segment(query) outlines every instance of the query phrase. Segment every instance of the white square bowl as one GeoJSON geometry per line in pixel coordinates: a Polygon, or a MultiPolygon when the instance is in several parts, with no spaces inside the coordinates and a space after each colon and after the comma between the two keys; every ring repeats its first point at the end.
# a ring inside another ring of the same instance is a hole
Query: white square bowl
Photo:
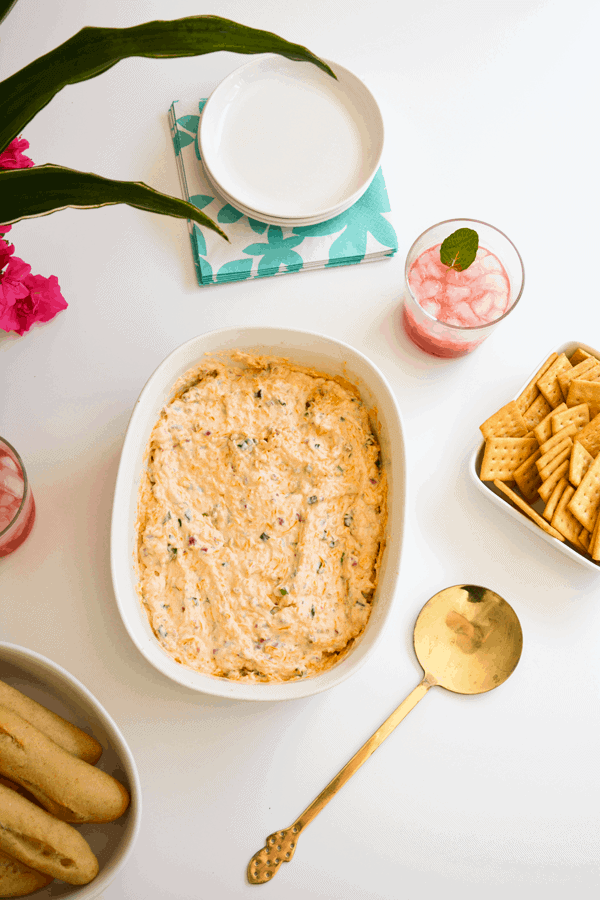
{"type": "Polygon", "coordinates": [[[197,336],[173,351],[158,367],[142,391],[131,416],[122,452],[115,489],[111,530],[111,565],[113,584],[120,614],[132,641],[148,661],[163,674],[184,686],[204,693],[239,699],[274,701],[308,696],[333,687],[357,671],[374,649],[382,634],[392,606],[398,578],[404,522],[405,490],[405,454],[401,416],[393,393],[383,374],[363,354],[342,342],[322,335],[283,328],[248,327],[224,329],[197,336]],[[307,366],[331,375],[341,375],[357,386],[364,402],[372,412],[372,423],[380,439],[382,462],[388,478],[388,517],[386,542],[371,614],[363,635],[337,664],[322,674],[295,682],[246,684],[200,673],[174,661],[162,648],[153,633],[137,590],[136,547],[135,527],[140,479],[146,465],[146,450],[150,435],[164,405],[170,400],[175,382],[207,354],[216,353],[224,360],[233,349],[288,358],[291,362],[307,366]]]}
{"type": "MultiPolygon", "coordinates": [[[[499,491],[492,482],[483,482],[479,477],[485,446],[483,439],[475,448],[471,456],[469,469],[473,480],[480,491],[497,506],[516,520],[524,527],[563,554],[596,573],[600,572],[600,564],[583,555],[570,546],[566,541],[562,542],[548,534],[524,513],[512,505],[506,496],[499,491]]],[[[582,342],[571,342],[559,345],[554,352],[570,355],[579,347],[586,351],[600,360],[600,352],[582,342]]],[[[513,398],[506,399],[516,399],[531,380],[553,350],[548,352],[533,370],[524,384],[513,398]]],[[[539,500],[532,506],[541,514],[544,507],[543,501],[539,500]]]]}
{"type": "Polygon", "coordinates": [[[99,863],[99,874],[87,885],[71,885],[56,879],[33,895],[38,900],[49,898],[64,900],[97,900],[125,864],[134,846],[141,823],[141,786],[135,762],[123,735],[109,714],[85,686],[59,665],[35,652],[24,647],[0,641],[0,679],[95,737],[102,744],[103,752],[96,766],[119,780],[128,788],[131,798],[130,806],[118,820],[103,824],[73,825],[88,842],[99,863]]]}

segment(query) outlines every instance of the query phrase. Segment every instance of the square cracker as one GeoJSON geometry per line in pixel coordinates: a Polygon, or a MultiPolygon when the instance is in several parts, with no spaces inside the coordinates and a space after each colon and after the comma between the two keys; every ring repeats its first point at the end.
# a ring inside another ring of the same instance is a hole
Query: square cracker
{"type": "Polygon", "coordinates": [[[577,348],[570,358],[570,360],[573,366],[577,365],[580,362],[587,358],[590,358],[591,354],[581,348],[577,348]]]}
{"type": "Polygon", "coordinates": [[[573,441],[569,438],[567,438],[554,448],[553,448],[536,462],[541,479],[545,481],[564,461],[568,461],[573,441]]]}
{"type": "Polygon", "coordinates": [[[571,362],[573,367],[563,372],[559,373],[558,378],[559,385],[564,398],[567,397],[569,386],[573,379],[588,379],[587,373],[597,368],[600,368],[600,363],[593,357],[589,357],[575,365],[571,362]]]}
{"type": "Polygon", "coordinates": [[[534,433],[540,445],[552,436],[552,420],[553,416],[567,409],[566,403],[561,403],[557,408],[551,409],[547,416],[533,429],[534,433]]]}
{"type": "Polygon", "coordinates": [[[521,414],[515,401],[511,401],[486,420],[480,427],[481,432],[486,440],[491,436],[514,437],[524,437],[530,429],[526,424],[521,414]]]}
{"type": "Polygon", "coordinates": [[[585,402],[580,404],[571,406],[560,410],[557,408],[551,416],[552,429],[554,434],[561,430],[566,426],[571,424],[575,424],[578,430],[584,427],[590,420],[589,408],[585,402]]]}
{"type": "Polygon", "coordinates": [[[543,456],[546,453],[558,444],[559,444],[566,438],[573,438],[578,428],[574,425],[567,425],[542,444],[540,445],[540,449],[543,456]]]}
{"type": "Polygon", "coordinates": [[[566,538],[573,543],[578,543],[579,532],[581,531],[581,524],[577,518],[573,515],[568,506],[569,502],[574,495],[575,489],[572,485],[567,484],[561,495],[551,521],[552,526],[557,530],[566,538]]]}
{"type": "Polygon", "coordinates": [[[600,451],[600,414],[598,414],[586,425],[585,425],[577,435],[577,439],[593,457],[596,457],[600,451]]]}
{"type": "Polygon", "coordinates": [[[593,462],[593,458],[579,441],[575,441],[571,453],[569,468],[569,480],[575,487],[579,486],[583,477],[593,462]]]}
{"type": "Polygon", "coordinates": [[[547,502],[557,484],[562,477],[566,477],[569,469],[569,460],[565,459],[549,476],[538,489],[538,494],[544,502],[547,502]]]}
{"type": "Polygon", "coordinates": [[[518,408],[522,413],[530,407],[540,392],[537,383],[538,379],[544,374],[558,357],[557,353],[553,352],[544,362],[527,385],[516,399],[516,403],[518,408]]]}
{"type": "Polygon", "coordinates": [[[520,509],[547,533],[561,541],[565,541],[563,535],[546,522],[527,502],[503,482],[495,480],[494,484],[499,489],[520,509]]]}
{"type": "Polygon", "coordinates": [[[582,528],[579,534],[579,542],[583,547],[587,551],[588,551],[591,539],[591,535],[589,531],[582,527],[582,528]]]}
{"type": "Polygon", "coordinates": [[[541,485],[542,481],[537,468],[535,464],[542,453],[538,448],[525,462],[514,471],[513,478],[523,495],[529,502],[533,502],[538,499],[538,489],[541,485]]]}
{"type": "Polygon", "coordinates": [[[529,407],[522,414],[524,422],[529,429],[534,429],[549,414],[553,412],[553,409],[543,395],[540,393],[529,407]]]}
{"type": "Polygon", "coordinates": [[[555,408],[564,400],[558,380],[558,375],[562,372],[566,371],[572,367],[570,362],[564,353],[561,353],[537,381],[538,388],[552,407],[555,408]]]}
{"type": "Polygon", "coordinates": [[[567,398],[566,402],[568,407],[576,408],[580,405],[587,404],[589,408],[589,417],[594,418],[600,411],[600,382],[578,379],[574,379],[569,386],[567,398]]]}
{"type": "Polygon", "coordinates": [[[569,510],[587,530],[592,531],[594,526],[600,505],[600,454],[590,466],[577,489],[573,488],[574,494],[569,503],[569,510]]]}
{"type": "Polygon", "coordinates": [[[492,481],[496,479],[502,481],[512,480],[514,471],[537,449],[537,442],[535,438],[514,437],[500,437],[492,436],[486,441],[484,454],[480,474],[481,481],[492,481]]]}
{"type": "Polygon", "coordinates": [[[567,479],[563,476],[558,482],[550,495],[543,512],[543,517],[550,523],[556,510],[559,500],[568,484],[567,479]]]}
{"type": "Polygon", "coordinates": [[[600,516],[598,514],[594,528],[591,535],[588,550],[593,560],[600,561],[600,516]]]}

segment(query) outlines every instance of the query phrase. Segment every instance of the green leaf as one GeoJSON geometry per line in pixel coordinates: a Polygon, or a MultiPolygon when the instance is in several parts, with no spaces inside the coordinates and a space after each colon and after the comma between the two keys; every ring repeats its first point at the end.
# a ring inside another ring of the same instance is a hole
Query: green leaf
{"type": "Polygon", "coordinates": [[[469,267],[475,260],[479,242],[478,233],[472,229],[466,228],[459,228],[445,239],[441,244],[440,253],[441,262],[445,265],[459,271],[463,271],[469,267]]]}
{"type": "Polygon", "coordinates": [[[80,208],[91,208],[122,203],[151,212],[183,218],[187,218],[216,232],[226,239],[224,232],[208,217],[192,204],[157,191],[141,182],[130,182],[110,180],[91,173],[86,173],[55,165],[48,164],[31,168],[0,171],[0,223],[9,224],[28,218],[44,215],[67,207],[80,208]]]}
{"type": "Polygon", "coordinates": [[[228,51],[246,54],[275,53],[294,60],[311,62],[335,78],[334,74],[328,66],[305,47],[291,43],[270,32],[251,28],[217,16],[196,16],[168,21],[154,21],[123,29],[86,27],[61,45],[23,68],[0,84],[0,153],[21,133],[25,125],[65,86],[92,78],[109,69],[121,60],[130,57],[172,58],[194,56],[217,51],[228,51]]]}
{"type": "Polygon", "coordinates": [[[0,0],[0,22],[2,22],[16,2],[16,0],[0,0]]]}

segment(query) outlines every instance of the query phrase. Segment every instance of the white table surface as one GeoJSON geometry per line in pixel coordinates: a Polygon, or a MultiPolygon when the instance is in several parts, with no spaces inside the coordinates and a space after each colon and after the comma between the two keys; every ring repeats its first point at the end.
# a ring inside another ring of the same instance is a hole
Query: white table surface
{"type": "MultiPolygon", "coordinates": [[[[308,0],[298,3],[162,0],[20,0],[0,30],[0,76],[5,77],[87,25],[127,26],[155,19],[211,12],[273,31],[345,66],[364,79],[380,102],[387,131],[383,165],[399,241],[398,255],[383,262],[210,287],[196,286],[185,222],[122,207],[65,212],[17,224],[10,233],[18,252],[38,273],[57,275],[69,308],[24,336],[0,335],[0,429],[25,459],[37,505],[36,528],[21,549],[0,563],[0,638],[37,650],[65,667],[92,690],[121,727],[138,763],[143,788],[144,822],[133,857],[104,895],[104,900],[265,897],[382,900],[429,898],[596,898],[599,886],[600,788],[600,580],[487,503],[468,478],[467,459],[481,421],[514,395],[543,354],[569,339],[600,347],[597,54],[600,7],[594,0],[430,0],[363,3],[308,0]],[[126,633],[115,604],[109,569],[109,520],[119,456],[131,408],[150,373],[170,351],[193,335],[224,326],[254,324],[302,327],[345,340],[368,355],[390,380],[404,416],[408,463],[407,523],[395,608],[378,652],[356,676],[326,694],[290,703],[247,704],[194,694],[170,682],[146,663],[126,633]],[[422,677],[410,640],[416,615],[430,594],[463,581],[491,586],[514,605],[524,628],[524,653],[514,676],[495,692],[466,698],[435,688],[303,834],[294,860],[268,885],[253,888],[244,881],[247,862],[270,832],[288,825],[422,677]],[[501,228],[513,239],[524,259],[527,283],[520,305],[477,352],[459,361],[433,360],[412,347],[399,326],[405,254],[416,235],[438,220],[459,216],[480,218],[501,228]]],[[[116,178],[139,180],[180,195],[166,114],[172,99],[205,95],[244,58],[223,52],[191,60],[125,60],[97,79],[64,89],[24,130],[35,163],[54,162],[116,178]]]]}

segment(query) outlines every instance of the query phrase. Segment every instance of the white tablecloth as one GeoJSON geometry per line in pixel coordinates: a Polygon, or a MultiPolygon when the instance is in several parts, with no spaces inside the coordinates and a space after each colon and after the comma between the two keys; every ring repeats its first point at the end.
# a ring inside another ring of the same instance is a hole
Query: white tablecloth
{"type": "MultiPolygon", "coordinates": [[[[56,274],[69,308],[24,336],[0,336],[0,432],[18,448],[27,465],[37,504],[36,527],[24,547],[0,563],[0,637],[50,656],[87,685],[120,725],[138,762],[144,793],[144,822],[133,856],[103,900],[269,897],[381,900],[445,897],[468,900],[596,898],[599,886],[600,580],[486,503],[469,480],[467,462],[480,422],[515,394],[543,354],[571,338],[600,348],[597,55],[600,8],[593,0],[550,0],[347,3],[310,0],[296,4],[138,0],[132,1],[20,0],[0,29],[0,77],[5,77],[87,25],[126,26],[157,18],[214,13],[273,31],[353,70],[368,84],[382,107],[387,135],[383,163],[400,249],[392,261],[202,288],[196,284],[185,223],[123,207],[64,212],[18,224],[10,234],[19,255],[42,275],[56,274]],[[119,455],[131,409],[149,374],[172,349],[195,334],[227,325],[286,325],[322,332],[357,346],[381,368],[396,392],[405,421],[408,458],[407,526],[395,607],[380,649],[358,675],[326,694],[287,704],[244,704],[193,694],[168,681],[146,663],[127,635],[116,608],[109,571],[109,522],[119,455]],[[270,832],[288,826],[422,676],[412,649],[412,626],[423,603],[441,587],[465,581],[491,586],[513,604],[523,625],[524,653],[515,674],[497,692],[469,698],[434,689],[304,833],[293,862],[280,871],[273,885],[252,888],[245,881],[246,864],[270,832]],[[405,254],[416,235],[437,221],[458,215],[487,220],[510,235],[524,258],[526,281],[521,304],[477,352],[457,362],[430,359],[411,346],[399,325],[405,254]]],[[[25,129],[32,159],[148,183],[178,196],[179,186],[166,113],[174,97],[203,97],[244,58],[222,53],[190,60],[125,60],[100,77],[65,89],[25,129]]]]}

